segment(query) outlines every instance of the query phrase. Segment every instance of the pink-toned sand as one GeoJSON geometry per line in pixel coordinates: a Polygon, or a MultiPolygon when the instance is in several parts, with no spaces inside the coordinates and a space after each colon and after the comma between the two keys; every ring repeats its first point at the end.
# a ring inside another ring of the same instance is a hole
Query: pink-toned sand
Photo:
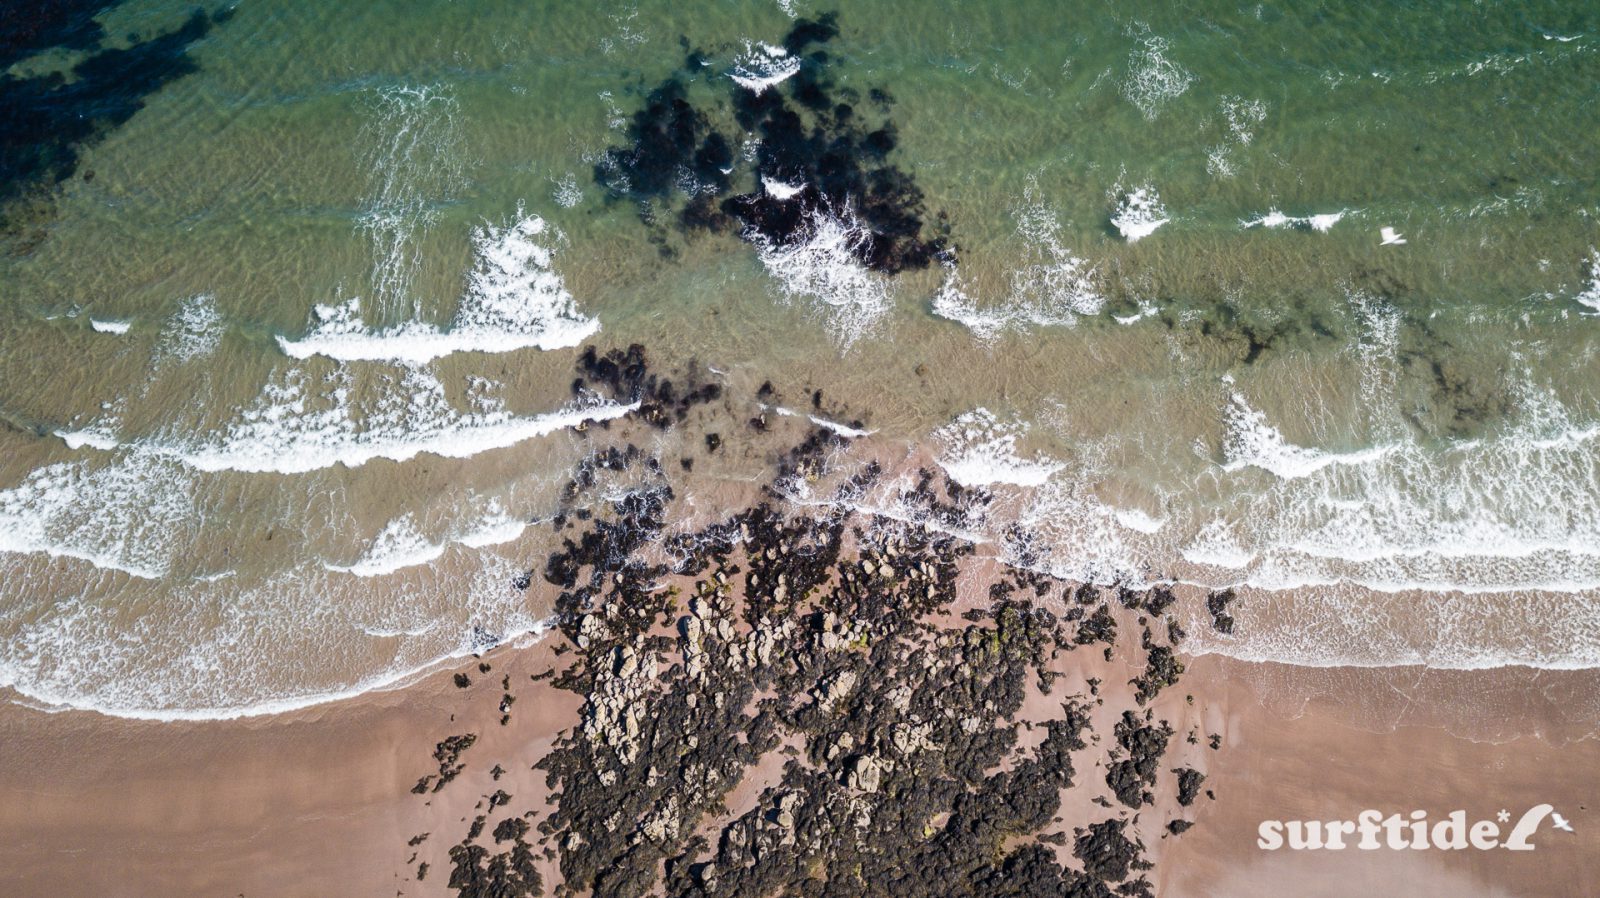
{"type": "MultiPolygon", "coordinates": [[[[495,788],[513,794],[517,810],[545,802],[543,775],[530,769],[557,732],[576,721],[578,699],[528,677],[559,662],[547,645],[491,653],[489,674],[463,664],[474,685],[458,690],[445,670],[404,688],[284,715],[228,722],[151,724],[77,712],[46,714],[12,704],[0,705],[0,894],[9,896],[332,895],[435,895],[447,893],[448,851],[495,788]],[[438,740],[465,731],[479,734],[461,777],[438,793],[412,794],[417,778],[438,768],[431,756],[438,740]],[[509,677],[516,700],[507,726],[498,724],[502,677],[509,677]],[[498,761],[507,772],[495,781],[487,769],[498,761]],[[414,878],[421,862],[431,865],[422,883],[414,878]]],[[[1163,768],[1194,765],[1217,796],[1180,809],[1164,788],[1157,805],[1143,809],[1138,830],[1157,866],[1151,877],[1162,896],[1575,896],[1600,894],[1600,749],[1578,704],[1597,694],[1597,674],[1508,671],[1444,674],[1407,671],[1304,670],[1200,658],[1156,706],[1177,732],[1163,768]],[[1256,846],[1257,824],[1264,819],[1345,819],[1368,807],[1403,813],[1422,808],[1436,819],[1460,807],[1474,820],[1549,801],[1573,824],[1574,835],[1542,828],[1531,851],[1264,851],[1256,846]],[[1196,822],[1186,834],[1162,838],[1165,823],[1176,816],[1196,822]],[[1224,737],[1216,752],[1204,744],[1211,732],[1224,737]],[[1201,734],[1199,746],[1184,740],[1192,727],[1201,734]]],[[[1106,678],[1105,690],[1126,690],[1124,671],[1084,651],[1061,656],[1062,678],[1053,697],[1029,700],[1029,717],[1049,713],[1051,702],[1082,689],[1087,675],[1106,678]]],[[[1062,816],[1069,826],[1110,814],[1090,801],[1109,792],[1087,751],[1062,816]]],[[[758,789],[753,781],[730,794],[730,805],[746,804],[758,789]]],[[[1096,720],[1096,731],[1109,740],[1110,722],[1096,720]]],[[[771,777],[771,765],[760,765],[749,777],[771,777]]]]}

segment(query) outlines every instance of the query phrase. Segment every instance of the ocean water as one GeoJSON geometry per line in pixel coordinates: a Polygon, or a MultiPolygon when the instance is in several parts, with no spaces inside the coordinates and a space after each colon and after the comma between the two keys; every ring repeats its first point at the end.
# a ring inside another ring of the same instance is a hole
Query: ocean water
{"type": "MultiPolygon", "coordinates": [[[[1096,582],[1161,579],[1240,591],[1235,637],[1193,626],[1192,650],[1310,665],[1600,666],[1600,148],[1600,14],[1589,4],[1249,4],[859,3],[840,10],[824,69],[836,96],[894,132],[887,160],[912,177],[949,241],[935,263],[890,275],[862,265],[852,209],[817,213],[798,242],[684,230],[664,211],[648,216],[597,175],[654,87],[682,70],[688,98],[731,135],[735,186],[785,203],[806,185],[750,172],[764,148],[734,122],[729,97],[792,91],[820,64],[783,47],[795,23],[833,9],[809,2],[323,4],[245,0],[228,7],[134,0],[69,10],[59,31],[0,36],[0,100],[40,127],[6,145],[0,232],[0,678],[19,700],[144,717],[221,716],[285,708],[372,688],[496,638],[541,632],[549,602],[509,586],[542,556],[561,485],[587,444],[572,426],[625,416],[629,406],[571,395],[578,346],[644,343],[665,368],[698,360],[742,396],[770,378],[798,416],[819,389],[867,452],[932,458],[955,480],[997,497],[971,531],[997,557],[1096,582]]],[[[702,478],[707,506],[721,484],[759,475],[764,456],[752,451],[702,478]]],[[[892,514],[890,490],[863,503],[892,514]]]]}

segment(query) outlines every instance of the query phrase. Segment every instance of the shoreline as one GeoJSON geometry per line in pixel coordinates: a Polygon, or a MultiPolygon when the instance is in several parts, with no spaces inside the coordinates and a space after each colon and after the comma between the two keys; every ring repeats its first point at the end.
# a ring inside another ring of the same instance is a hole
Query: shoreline
{"type": "MultiPolygon", "coordinates": [[[[481,731],[489,749],[535,754],[579,720],[576,699],[544,684],[522,695],[506,728],[469,696],[500,676],[521,677],[555,662],[558,637],[522,647],[506,646],[431,672],[404,687],[275,715],[220,721],[141,721],[84,712],[43,712],[9,703],[0,708],[0,741],[10,746],[0,773],[0,882],[18,894],[153,894],[208,891],[253,896],[315,894],[335,883],[349,893],[445,894],[447,834],[439,834],[408,850],[406,843],[434,822],[468,818],[484,790],[452,788],[422,801],[408,791],[417,774],[427,769],[434,742],[459,728],[481,731]],[[439,873],[415,883],[413,855],[439,873]],[[474,687],[459,690],[451,680],[457,672],[473,677],[474,687]],[[72,859],[96,857],[88,868],[72,859]]],[[[1217,799],[1194,808],[1195,827],[1172,843],[1158,843],[1158,895],[1275,895],[1293,881],[1308,895],[1346,895],[1332,884],[1377,875],[1386,889],[1414,886],[1414,893],[1463,895],[1572,894],[1535,888],[1550,864],[1564,865],[1567,886],[1600,884],[1600,815],[1574,816],[1573,852],[1556,842],[1519,859],[1501,852],[1449,866],[1436,851],[1413,870],[1387,852],[1270,854],[1253,845],[1255,816],[1271,810],[1286,820],[1301,812],[1352,815],[1368,805],[1405,812],[1413,805],[1442,813],[1482,799],[1475,785],[1486,770],[1530,795],[1600,810],[1600,787],[1583,797],[1579,776],[1600,762],[1600,742],[1590,736],[1558,743],[1540,735],[1490,743],[1452,735],[1442,727],[1403,723],[1385,733],[1352,725],[1361,703],[1308,697],[1294,717],[1270,706],[1258,683],[1285,672],[1282,665],[1193,659],[1179,689],[1195,696],[1195,715],[1224,737],[1204,771],[1217,799]],[[1508,876],[1521,891],[1495,891],[1508,876]],[[1419,779],[1418,765],[1435,775],[1419,779]]],[[[524,768],[497,782],[519,796],[547,792],[541,774],[524,768]]],[[[469,763],[462,779],[489,782],[481,763],[469,763]]]]}
{"type": "MultiPolygon", "coordinates": [[[[553,617],[542,628],[511,635],[485,650],[453,652],[413,669],[382,678],[380,682],[355,686],[346,691],[300,698],[282,699],[239,708],[186,710],[110,709],[74,705],[69,703],[52,704],[11,685],[0,686],[0,706],[21,708],[47,716],[79,714],[129,722],[187,724],[226,723],[254,720],[270,720],[360,700],[366,697],[403,691],[438,672],[502,650],[523,650],[539,644],[556,629],[553,617]]],[[[1538,677],[1542,674],[1590,675],[1600,682],[1600,666],[1544,667],[1518,663],[1476,667],[1436,667],[1425,664],[1364,665],[1335,663],[1318,664],[1251,658],[1210,650],[1197,652],[1182,651],[1177,654],[1187,662],[1209,661],[1217,664],[1292,671],[1334,673],[1366,673],[1380,676],[1413,674],[1437,676],[1473,675],[1538,677]]],[[[1596,718],[1594,731],[1577,739],[1600,739],[1600,718],[1596,718]]]]}
{"type": "Polygon", "coordinates": [[[1091,898],[1263,894],[1318,877],[1331,897],[1355,874],[1415,894],[1536,894],[1547,885],[1600,885],[1600,838],[1585,775],[1600,765],[1600,670],[1327,668],[1245,662],[1193,651],[1257,624],[1250,595],[1081,583],[1038,571],[1024,536],[1006,533],[1005,556],[956,532],[997,502],[993,492],[957,483],[926,458],[851,457],[845,436],[786,416],[752,418],[716,384],[677,386],[646,368],[642,347],[583,357],[579,380],[637,404],[638,415],[588,432],[589,450],[562,489],[549,553],[527,553],[508,585],[551,631],[431,665],[384,688],[275,713],[224,719],[156,720],[0,706],[0,887],[23,894],[364,894],[618,898],[876,890],[945,895],[951,888],[1091,898]],[[1541,857],[1418,864],[1383,853],[1264,855],[1253,838],[1260,820],[1345,820],[1370,807],[1446,814],[1465,804],[1482,820],[1489,798],[1509,807],[1559,800],[1577,835],[1545,832],[1541,857]],[[638,448],[680,425],[690,440],[743,432],[742,458],[770,478],[690,493],[668,455],[638,448]],[[878,486],[898,514],[884,517],[861,500],[878,486]]]}
{"type": "MultiPolygon", "coordinates": [[[[73,705],[65,702],[53,705],[12,685],[0,686],[0,694],[8,692],[22,697],[5,699],[5,703],[47,714],[78,713],[94,714],[113,719],[157,723],[188,723],[225,722],[276,717],[361,699],[366,696],[402,690],[437,671],[469,658],[479,657],[484,651],[461,650],[441,657],[412,669],[377,678],[377,682],[358,684],[342,691],[297,698],[279,699],[238,708],[157,710],[151,709],[110,709],[73,705]]],[[[496,643],[492,648],[532,646],[554,629],[554,619],[540,621],[541,626],[508,636],[496,643]]]]}

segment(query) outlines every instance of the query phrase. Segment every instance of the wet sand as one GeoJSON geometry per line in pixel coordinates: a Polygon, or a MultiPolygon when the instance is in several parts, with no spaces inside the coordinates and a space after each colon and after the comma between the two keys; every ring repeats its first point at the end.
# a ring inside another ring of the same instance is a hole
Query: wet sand
{"type": "Polygon", "coordinates": [[[1174,843],[1159,865],[1159,892],[1176,898],[1274,896],[1574,896],[1600,893],[1600,744],[1571,715],[1574,706],[1558,697],[1568,693],[1593,695],[1596,671],[1559,672],[1512,669],[1465,672],[1289,668],[1208,657],[1191,664],[1188,687],[1216,691],[1207,704],[1225,726],[1225,745],[1213,760],[1206,785],[1217,792],[1216,802],[1201,801],[1195,827],[1174,843]],[[1369,808],[1405,815],[1422,808],[1433,822],[1460,808],[1470,824],[1509,810],[1512,826],[1528,807],[1547,802],[1570,821],[1575,833],[1553,831],[1547,819],[1532,839],[1534,851],[1418,850],[1264,851],[1256,845],[1257,827],[1262,820],[1346,820],[1369,808]],[[1474,707],[1518,700],[1518,714],[1499,717],[1503,729],[1492,742],[1480,732],[1493,721],[1474,707]],[[1476,739],[1453,734],[1476,729],[1476,739]]]}
{"type": "MultiPolygon", "coordinates": [[[[0,708],[0,890],[6,895],[410,895],[443,893],[448,874],[448,848],[487,790],[477,787],[492,780],[476,759],[542,753],[554,734],[577,717],[574,696],[529,681],[529,673],[550,668],[553,652],[544,643],[526,650],[505,649],[486,658],[493,670],[481,675],[474,661],[434,673],[406,687],[280,715],[219,722],[149,722],[122,720],[85,712],[43,713],[9,703],[0,708]],[[418,777],[437,770],[433,746],[447,736],[470,731],[481,737],[463,757],[468,769],[452,786],[430,795],[411,794],[418,777]],[[511,677],[520,700],[503,728],[496,710],[503,675],[511,677]],[[447,820],[451,829],[412,848],[407,841],[447,820]],[[467,672],[474,685],[459,690],[451,680],[455,672],[467,672]],[[423,883],[413,882],[418,863],[433,867],[423,883]]],[[[504,774],[495,786],[538,804],[544,777],[523,766],[504,774]]]]}
{"type": "MultiPolygon", "coordinates": [[[[542,774],[528,767],[577,716],[578,698],[529,679],[559,661],[548,643],[490,653],[486,674],[471,660],[400,689],[277,716],[222,722],[141,723],[76,712],[47,714],[7,703],[0,711],[0,892],[12,895],[434,895],[447,893],[449,847],[495,788],[514,795],[513,810],[541,808],[547,798],[542,774]],[[460,777],[438,793],[412,794],[418,778],[437,769],[432,752],[439,740],[464,731],[479,734],[460,777]],[[517,698],[505,727],[498,722],[502,681],[517,698]],[[457,671],[474,681],[466,690],[454,686],[457,671]],[[487,768],[498,761],[506,770],[496,781],[487,768]],[[414,878],[423,861],[431,867],[422,883],[414,878]]],[[[1418,672],[1295,669],[1202,657],[1155,705],[1177,732],[1162,768],[1192,765],[1207,773],[1203,794],[1186,810],[1164,791],[1139,824],[1163,896],[1572,895],[1600,891],[1600,743],[1583,735],[1561,694],[1592,689],[1596,674],[1504,671],[1422,676],[1439,682],[1406,698],[1393,680],[1416,684],[1418,672]],[[1539,802],[1550,802],[1573,823],[1575,835],[1540,827],[1533,851],[1263,851],[1254,844],[1260,819],[1350,819],[1367,807],[1402,813],[1425,808],[1434,819],[1461,807],[1471,820],[1490,818],[1503,806],[1515,817],[1539,802]],[[1542,735],[1491,740],[1464,738],[1466,716],[1448,710],[1521,692],[1524,728],[1542,718],[1542,735]],[[1177,816],[1196,823],[1180,837],[1158,835],[1177,816]],[[1204,745],[1210,732],[1223,736],[1218,751],[1204,745]],[[1184,740],[1197,727],[1200,745],[1184,740]]],[[[1084,752],[1062,815],[1069,825],[1108,815],[1091,801],[1109,791],[1084,752]]],[[[1061,695],[1079,691],[1086,676],[1104,677],[1106,696],[1124,690],[1118,669],[1088,652],[1063,655],[1061,695]]],[[[730,796],[730,807],[757,787],[747,783],[730,796]]],[[[1028,717],[1050,704],[1029,700],[1028,717]]],[[[1109,724],[1096,720],[1095,731],[1109,738],[1109,724]]],[[[547,886],[557,871],[543,863],[547,886]]]]}

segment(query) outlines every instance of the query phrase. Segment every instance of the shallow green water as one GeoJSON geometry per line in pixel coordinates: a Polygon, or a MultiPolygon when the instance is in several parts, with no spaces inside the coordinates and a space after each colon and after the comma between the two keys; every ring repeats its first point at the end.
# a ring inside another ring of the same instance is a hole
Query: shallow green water
{"type": "MultiPolygon", "coordinates": [[[[985,483],[1053,547],[1048,564],[1078,577],[1157,576],[1258,590],[1259,624],[1250,637],[1197,648],[1307,663],[1588,666],[1599,662],[1600,501],[1594,359],[1600,235],[1600,25],[1585,4],[1230,5],[859,3],[842,10],[827,72],[872,115],[893,119],[900,165],[950,223],[955,264],[879,280],[819,251],[783,260],[732,237],[646,227],[630,202],[608,201],[592,170],[649,91],[699,48],[709,58],[688,94],[726,128],[729,67],[822,7],[751,4],[243,3],[188,49],[197,70],[165,84],[127,121],[84,147],[73,175],[10,215],[0,267],[0,445],[0,565],[0,681],[36,699],[142,712],[216,711],[345,691],[463,648],[473,625],[504,633],[533,626],[541,612],[503,588],[539,537],[481,546],[483,528],[544,513],[580,445],[563,434],[516,436],[565,403],[575,343],[597,325],[601,343],[647,342],[664,360],[699,359],[743,380],[820,389],[884,440],[921,445],[974,483],[985,483]],[[1123,197],[1145,188],[1167,221],[1134,243],[1113,224],[1123,197]],[[487,296],[538,315],[473,331],[461,322],[487,296]],[[342,332],[315,317],[318,304],[360,316],[342,332]],[[864,99],[876,87],[894,98],[886,114],[864,99]],[[521,349],[478,352],[509,333],[521,349]],[[432,339],[433,357],[395,359],[432,339]],[[1380,246],[1385,226],[1407,242],[1380,246]]],[[[191,6],[129,1],[100,15],[111,45],[177,28],[191,6]]],[[[72,67],[85,51],[56,49],[18,63],[14,76],[72,67]]]]}

